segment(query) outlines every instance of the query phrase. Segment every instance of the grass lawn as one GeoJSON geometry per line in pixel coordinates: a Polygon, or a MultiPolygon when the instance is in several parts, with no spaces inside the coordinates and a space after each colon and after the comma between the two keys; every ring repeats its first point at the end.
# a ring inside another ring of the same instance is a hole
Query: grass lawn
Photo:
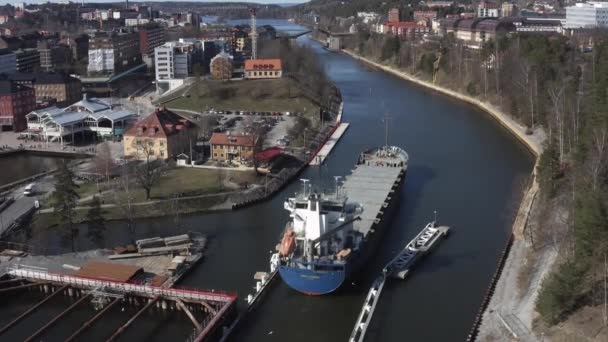
{"type": "MultiPolygon", "coordinates": [[[[163,104],[169,108],[201,111],[209,109],[266,112],[280,111],[299,112],[305,113],[305,117],[314,118],[318,113],[318,107],[308,97],[304,96],[301,89],[294,80],[287,78],[272,80],[213,81],[209,80],[202,80],[198,88],[194,85],[183,92],[181,97],[163,104]]],[[[175,93],[169,97],[176,97],[175,93]]]]}

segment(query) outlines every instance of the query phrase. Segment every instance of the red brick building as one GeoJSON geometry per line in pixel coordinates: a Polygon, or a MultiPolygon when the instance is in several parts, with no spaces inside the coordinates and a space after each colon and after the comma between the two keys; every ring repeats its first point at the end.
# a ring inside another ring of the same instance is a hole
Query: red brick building
{"type": "Polygon", "coordinates": [[[35,109],[36,99],[34,89],[13,82],[8,80],[0,80],[0,125],[3,131],[11,130],[18,132],[25,130],[27,127],[26,114],[27,114],[35,109]]]}
{"type": "Polygon", "coordinates": [[[151,23],[138,27],[139,38],[140,44],[140,53],[144,56],[154,56],[154,48],[163,45],[165,42],[165,33],[163,27],[155,23],[151,23]]]}

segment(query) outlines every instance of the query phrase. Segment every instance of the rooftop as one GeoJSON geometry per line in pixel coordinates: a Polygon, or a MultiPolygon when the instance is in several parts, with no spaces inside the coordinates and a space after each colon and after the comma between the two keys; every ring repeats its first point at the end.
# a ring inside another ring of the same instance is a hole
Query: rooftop
{"type": "Polygon", "coordinates": [[[166,109],[157,109],[157,110],[133,125],[128,131],[123,134],[126,136],[146,136],[152,138],[166,137],[180,132],[185,127],[190,125],[189,121],[173,112],[166,109]]]}
{"type": "Polygon", "coordinates": [[[4,95],[13,94],[18,92],[27,90],[31,90],[31,88],[21,85],[20,85],[9,80],[0,80],[0,95],[4,95]]]}
{"type": "Polygon", "coordinates": [[[256,60],[250,59],[245,61],[245,70],[271,70],[278,71],[282,70],[282,63],[280,59],[254,59],[256,60]]]}
{"type": "Polygon", "coordinates": [[[211,136],[210,143],[213,145],[220,145],[241,146],[254,146],[254,137],[245,135],[232,135],[224,133],[213,133],[212,138],[211,136]]]}
{"type": "Polygon", "coordinates": [[[80,270],[73,274],[74,276],[99,280],[111,281],[124,283],[129,281],[139,273],[144,271],[142,267],[115,263],[109,263],[92,261],[87,263],[80,268],[80,270]]]}

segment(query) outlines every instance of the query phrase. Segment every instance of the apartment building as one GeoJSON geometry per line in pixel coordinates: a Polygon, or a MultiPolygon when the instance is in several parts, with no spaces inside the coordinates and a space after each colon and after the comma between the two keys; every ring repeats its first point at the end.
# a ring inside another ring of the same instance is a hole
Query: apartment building
{"type": "Polygon", "coordinates": [[[25,116],[31,111],[35,109],[35,95],[33,89],[16,83],[9,80],[0,80],[0,125],[3,131],[11,130],[17,132],[21,132],[27,128],[27,121],[25,116]]]}
{"type": "Polygon", "coordinates": [[[570,29],[589,28],[608,27],[608,2],[588,2],[584,3],[577,3],[573,6],[566,7],[566,23],[565,27],[570,29]]]}
{"type": "Polygon", "coordinates": [[[194,63],[200,63],[202,59],[202,46],[201,41],[180,39],[180,41],[167,42],[161,46],[155,48],[155,61],[154,59],[157,90],[159,94],[172,90],[183,84],[184,80],[192,73],[194,63]]]}
{"type": "Polygon", "coordinates": [[[140,52],[139,36],[137,32],[131,31],[99,31],[90,36],[89,43],[89,59],[88,70],[89,74],[108,74],[119,73],[125,71],[142,64],[142,60],[140,52]]]}

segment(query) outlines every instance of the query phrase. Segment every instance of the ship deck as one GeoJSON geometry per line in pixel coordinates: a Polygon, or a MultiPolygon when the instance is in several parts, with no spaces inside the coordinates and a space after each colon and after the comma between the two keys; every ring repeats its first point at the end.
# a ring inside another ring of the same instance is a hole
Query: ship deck
{"type": "Polygon", "coordinates": [[[378,214],[390,203],[390,198],[393,188],[397,185],[399,181],[398,177],[403,168],[399,167],[387,167],[364,165],[358,165],[349,176],[346,177],[342,187],[350,200],[357,202],[363,206],[363,211],[360,216],[361,220],[354,222],[355,230],[367,235],[375,221],[379,218],[378,214]]]}

